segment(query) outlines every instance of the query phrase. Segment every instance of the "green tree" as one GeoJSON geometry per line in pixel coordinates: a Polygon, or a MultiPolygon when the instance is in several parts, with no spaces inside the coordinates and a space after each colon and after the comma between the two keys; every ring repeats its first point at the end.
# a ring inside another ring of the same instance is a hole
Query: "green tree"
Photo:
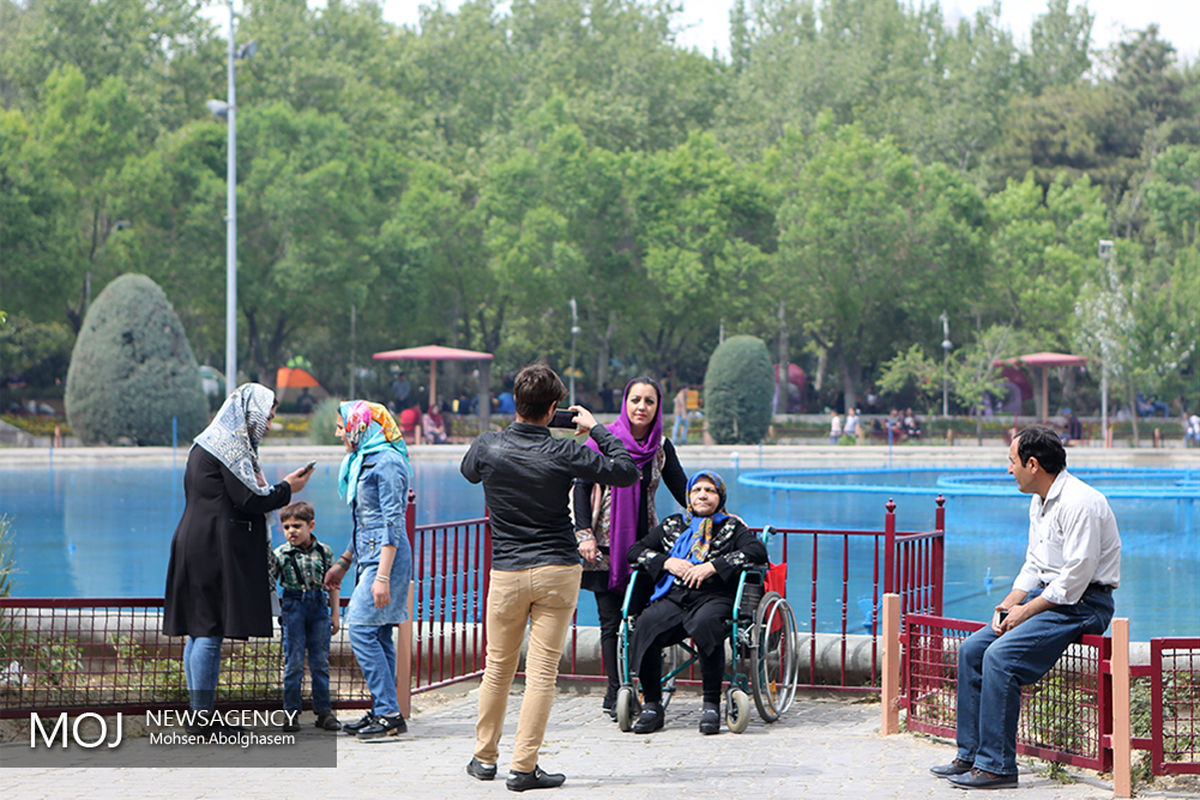
{"type": "Polygon", "coordinates": [[[1010,182],[1005,190],[988,198],[988,207],[994,228],[991,239],[992,269],[988,271],[988,287],[977,306],[987,320],[1015,327],[1029,333],[1040,347],[1054,350],[1068,348],[1068,333],[1061,321],[1068,318],[1090,269],[1097,241],[1108,235],[1106,212],[1098,190],[1085,176],[1071,184],[1065,175],[1058,176],[1045,194],[1029,174],[1022,183],[1010,182]]]}
{"type": "Polygon", "coordinates": [[[1045,13],[1035,18],[1031,29],[1029,52],[1022,55],[1019,63],[1025,88],[1033,94],[1039,94],[1049,87],[1069,87],[1079,81],[1090,68],[1091,31],[1095,18],[1085,4],[1077,4],[1073,12],[1070,8],[1071,0],[1049,0],[1045,13]]]}
{"type": "Polygon", "coordinates": [[[940,164],[921,169],[890,142],[872,142],[854,125],[827,135],[815,145],[814,155],[801,164],[797,179],[780,209],[780,245],[775,292],[796,300],[795,314],[806,335],[827,353],[849,406],[853,406],[864,372],[912,341],[934,340],[934,323],[941,311],[958,309],[980,279],[986,255],[984,206],[978,192],[940,164]]]}

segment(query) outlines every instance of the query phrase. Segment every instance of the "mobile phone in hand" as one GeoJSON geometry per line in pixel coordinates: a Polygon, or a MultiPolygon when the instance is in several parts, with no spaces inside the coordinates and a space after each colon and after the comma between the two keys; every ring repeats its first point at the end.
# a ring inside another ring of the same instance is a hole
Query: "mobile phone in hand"
{"type": "Polygon", "coordinates": [[[1009,610],[999,610],[998,613],[997,624],[1003,623],[1003,622],[1009,614],[1009,610]]]}
{"type": "Polygon", "coordinates": [[[309,473],[314,469],[317,462],[314,460],[307,463],[303,469],[301,473],[309,473]]]}
{"type": "Polygon", "coordinates": [[[555,428],[576,428],[575,420],[576,412],[565,409],[557,409],[552,420],[548,423],[548,427],[555,428]]]}

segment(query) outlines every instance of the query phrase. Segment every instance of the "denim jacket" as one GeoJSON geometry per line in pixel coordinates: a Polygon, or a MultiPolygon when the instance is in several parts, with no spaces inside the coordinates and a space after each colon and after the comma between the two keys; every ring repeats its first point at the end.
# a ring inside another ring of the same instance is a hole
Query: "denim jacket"
{"type": "Polygon", "coordinates": [[[358,568],[379,564],[381,546],[396,545],[398,551],[408,551],[405,517],[409,484],[409,473],[407,463],[400,455],[390,449],[364,457],[353,509],[353,533],[350,545],[358,568]]]}

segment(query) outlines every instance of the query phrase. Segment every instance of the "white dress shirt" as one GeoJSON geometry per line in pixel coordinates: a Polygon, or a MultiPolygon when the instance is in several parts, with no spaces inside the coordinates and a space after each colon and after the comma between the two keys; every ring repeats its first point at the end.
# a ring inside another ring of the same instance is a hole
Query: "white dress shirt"
{"type": "Polygon", "coordinates": [[[1115,588],[1119,585],[1121,544],[1115,517],[1105,496],[1064,469],[1057,475],[1044,500],[1036,494],[1032,496],[1030,506],[1029,542],[1024,565],[1014,581],[1013,588],[1028,592],[1044,584],[1043,597],[1058,605],[1076,604],[1091,583],[1101,583],[1115,588]]]}

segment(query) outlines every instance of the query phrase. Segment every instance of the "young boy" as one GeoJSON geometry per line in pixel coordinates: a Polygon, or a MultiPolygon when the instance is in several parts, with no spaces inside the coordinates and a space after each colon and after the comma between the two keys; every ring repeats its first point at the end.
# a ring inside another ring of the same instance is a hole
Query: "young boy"
{"type": "Polygon", "coordinates": [[[274,549],[271,565],[272,577],[279,579],[283,587],[280,616],[286,664],[284,682],[284,710],[291,713],[282,730],[290,732],[299,730],[299,716],[301,708],[301,693],[306,651],[311,675],[313,709],[317,716],[316,727],[337,732],[341,726],[331,708],[329,685],[329,655],[331,634],[339,630],[339,592],[335,589],[328,592],[323,586],[323,577],[333,562],[332,549],[314,537],[315,513],[310,503],[300,501],[286,506],[279,513],[287,543],[274,549]]]}

